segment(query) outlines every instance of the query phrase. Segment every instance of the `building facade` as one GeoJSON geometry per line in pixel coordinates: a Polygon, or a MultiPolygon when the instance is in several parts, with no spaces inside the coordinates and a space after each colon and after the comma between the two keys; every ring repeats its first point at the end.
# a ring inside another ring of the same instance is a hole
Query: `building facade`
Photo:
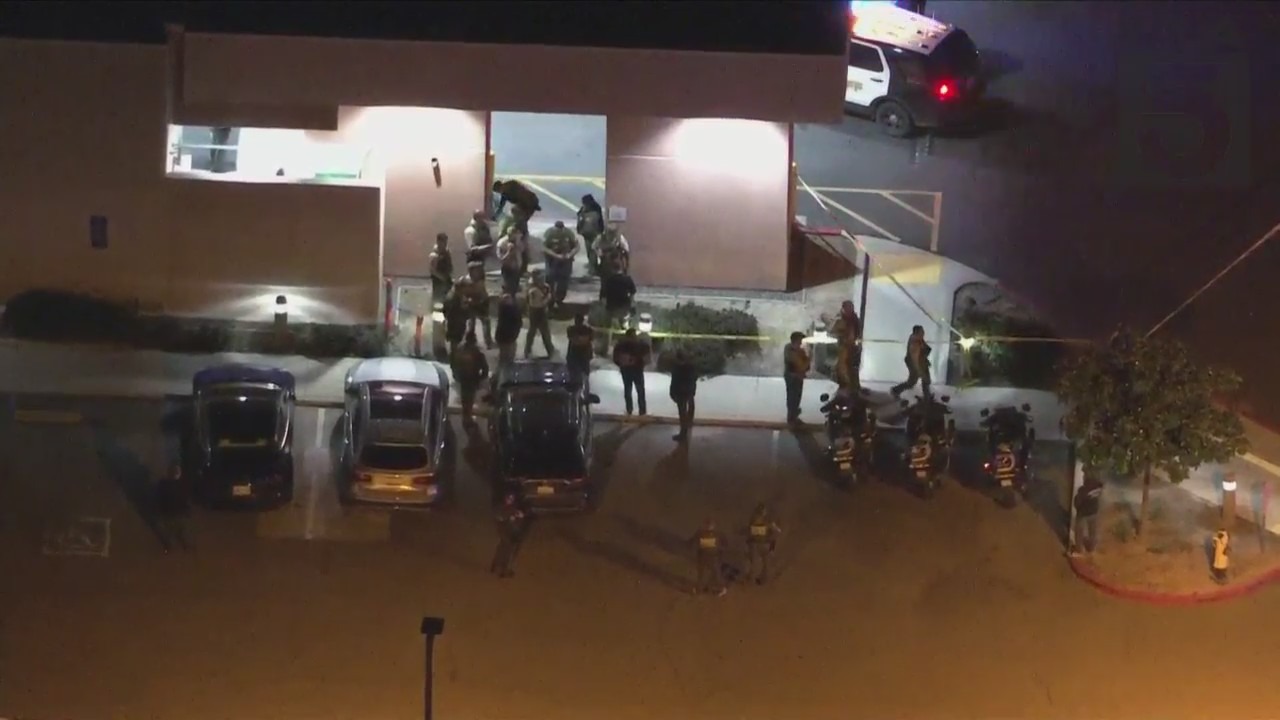
{"type": "Polygon", "coordinates": [[[431,240],[438,231],[459,237],[472,212],[487,206],[492,178],[491,111],[597,114],[607,116],[607,205],[633,246],[633,273],[639,284],[781,290],[787,286],[792,193],[792,124],[840,120],[847,62],[839,55],[782,55],[192,33],[174,27],[165,46],[0,39],[0,165],[7,170],[0,196],[0,299],[33,288],[70,289],[130,300],[166,313],[250,320],[269,319],[276,294],[287,294],[299,320],[366,323],[378,317],[384,276],[425,276],[431,240]],[[237,135],[235,172],[218,173],[196,168],[174,148],[181,128],[232,128],[237,135]],[[503,73],[513,66],[537,82],[515,82],[503,73]]]}

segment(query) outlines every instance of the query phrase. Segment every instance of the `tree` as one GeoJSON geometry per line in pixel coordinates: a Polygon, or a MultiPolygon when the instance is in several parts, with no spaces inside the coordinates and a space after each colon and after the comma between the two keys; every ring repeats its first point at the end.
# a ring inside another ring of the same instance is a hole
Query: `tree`
{"type": "Polygon", "coordinates": [[[1191,471],[1205,462],[1225,462],[1249,448],[1239,416],[1215,403],[1215,398],[1230,394],[1239,386],[1239,378],[1229,371],[1196,365],[1183,344],[1157,337],[1136,339],[1126,331],[1119,331],[1106,346],[1094,347],[1066,361],[1056,392],[1068,409],[1064,419],[1064,430],[1077,445],[1079,457],[1087,471],[1108,471],[1121,476],[1143,478],[1141,504],[1135,532],[1141,536],[1146,518],[1152,472],[1162,472],[1174,484],[1186,479],[1191,471]]]}

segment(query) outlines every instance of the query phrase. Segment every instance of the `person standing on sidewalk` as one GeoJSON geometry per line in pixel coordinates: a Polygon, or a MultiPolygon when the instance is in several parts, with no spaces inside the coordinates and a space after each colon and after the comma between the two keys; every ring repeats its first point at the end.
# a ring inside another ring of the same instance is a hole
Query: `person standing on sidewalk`
{"type": "Polygon", "coordinates": [[[1103,489],[1103,483],[1093,474],[1086,474],[1083,483],[1077,491],[1073,501],[1075,513],[1071,554],[1076,555],[1091,553],[1095,550],[1097,539],[1097,525],[1103,489]]]}
{"type": "Polygon", "coordinates": [[[613,360],[618,367],[622,378],[626,413],[629,417],[633,412],[633,404],[632,393],[634,388],[640,417],[647,415],[647,408],[644,371],[649,361],[649,346],[638,338],[634,328],[629,328],[615,346],[613,353],[613,360]]]}
{"type": "Polygon", "coordinates": [[[769,561],[776,549],[778,536],[782,533],[781,527],[771,518],[766,505],[762,502],[757,505],[747,527],[748,566],[747,571],[747,578],[754,578],[756,585],[765,585],[769,575],[769,561]]]}
{"type": "Polygon", "coordinates": [[[1215,582],[1224,586],[1229,580],[1230,556],[1230,537],[1227,529],[1219,529],[1212,538],[1213,551],[1212,568],[1212,576],[1215,582]]]}
{"type": "Polygon", "coordinates": [[[523,232],[518,229],[513,229],[507,237],[499,243],[497,251],[504,292],[517,293],[519,289],[524,266],[524,251],[523,246],[526,241],[523,232]]]}
{"type": "Polygon", "coordinates": [[[549,310],[553,299],[551,287],[545,282],[541,269],[534,269],[525,294],[525,300],[528,316],[528,325],[524,348],[524,359],[530,358],[536,333],[540,335],[548,358],[554,356],[555,350],[551,337],[549,322],[549,310]]]}
{"type": "Polygon", "coordinates": [[[722,570],[722,549],[724,545],[723,539],[712,519],[708,518],[690,540],[696,550],[696,560],[697,578],[693,594],[705,593],[723,596],[727,593],[722,570]]]}
{"type": "Polygon", "coordinates": [[[695,400],[698,378],[696,369],[688,355],[684,349],[676,349],[671,368],[669,394],[677,408],[679,420],[679,431],[672,439],[677,442],[686,442],[692,430],[695,412],[695,400]]]}
{"type": "Polygon", "coordinates": [[[627,273],[617,273],[607,274],[601,280],[600,298],[604,303],[611,330],[620,327],[622,320],[632,313],[633,302],[636,291],[635,283],[627,273]]]}
{"type": "Polygon", "coordinates": [[[499,535],[499,542],[489,571],[501,578],[509,578],[514,576],[514,560],[525,537],[528,520],[527,513],[520,507],[515,494],[506,494],[495,518],[499,535]]]}
{"type": "Polygon", "coordinates": [[[458,385],[464,426],[469,428],[475,426],[473,411],[476,396],[481,383],[488,377],[490,368],[487,360],[478,345],[474,331],[466,334],[464,343],[453,351],[451,358],[451,369],[458,385]]]}
{"type": "Polygon", "coordinates": [[[173,463],[158,480],[155,488],[158,528],[164,552],[168,553],[175,545],[186,551],[193,550],[188,531],[188,524],[191,512],[191,488],[182,471],[181,463],[173,463]]]}
{"type": "Polygon", "coordinates": [[[464,230],[464,239],[466,246],[466,260],[469,267],[476,264],[480,265],[482,272],[487,259],[495,253],[495,244],[486,214],[480,210],[476,210],[473,214],[471,221],[464,230]]]}
{"type": "Polygon", "coordinates": [[[469,275],[465,283],[459,283],[464,308],[468,317],[466,331],[475,333],[477,323],[481,325],[486,348],[493,348],[494,340],[491,330],[490,314],[490,297],[486,287],[483,267],[472,265],[468,269],[469,275]]]}
{"type": "Polygon", "coordinates": [[[891,388],[891,393],[896,399],[905,391],[914,387],[919,381],[923,396],[929,397],[931,381],[929,356],[931,352],[931,348],[925,340],[924,330],[922,326],[915,325],[907,342],[907,352],[904,358],[908,373],[907,380],[891,388]]]}
{"type": "Polygon", "coordinates": [[[448,246],[449,240],[447,233],[438,233],[435,242],[435,246],[429,257],[429,271],[431,279],[432,296],[432,302],[442,302],[453,286],[453,262],[451,253],[448,246]]]}
{"type": "Polygon", "coordinates": [[[862,325],[852,301],[847,300],[842,302],[839,315],[832,329],[832,334],[837,342],[837,356],[836,377],[838,385],[856,388],[860,385],[860,372],[862,325]]]}
{"type": "Polygon", "coordinates": [[[790,342],[784,349],[783,357],[784,367],[784,380],[786,395],[787,423],[795,423],[799,421],[801,412],[800,408],[805,378],[810,368],[810,359],[808,351],[803,347],[804,334],[800,332],[793,332],[790,337],[790,342]]]}
{"type": "Polygon", "coordinates": [[[462,342],[467,333],[468,316],[464,298],[466,291],[466,287],[470,282],[470,278],[464,276],[460,278],[457,285],[445,296],[441,309],[444,316],[444,327],[445,339],[448,344],[448,357],[452,358],[453,354],[462,342]]]}
{"type": "Polygon", "coordinates": [[[587,194],[582,197],[582,203],[577,213],[577,221],[576,230],[582,236],[588,260],[589,272],[593,275],[599,275],[598,251],[596,245],[597,241],[604,229],[604,210],[591,194],[587,194]]]}
{"type": "Polygon", "coordinates": [[[556,221],[552,227],[547,229],[544,235],[543,246],[546,276],[553,292],[553,302],[557,307],[565,300],[572,275],[574,259],[578,251],[578,243],[576,234],[565,226],[563,221],[556,221]]]}
{"type": "Polygon", "coordinates": [[[567,345],[566,360],[569,372],[583,384],[585,389],[589,389],[590,367],[593,351],[595,336],[594,329],[586,324],[584,315],[579,313],[574,316],[574,322],[567,330],[567,345]]]}
{"type": "Polygon", "coordinates": [[[504,291],[498,302],[497,315],[497,325],[495,335],[499,351],[498,367],[502,368],[514,361],[516,354],[516,346],[523,324],[523,320],[519,303],[513,293],[504,291]]]}

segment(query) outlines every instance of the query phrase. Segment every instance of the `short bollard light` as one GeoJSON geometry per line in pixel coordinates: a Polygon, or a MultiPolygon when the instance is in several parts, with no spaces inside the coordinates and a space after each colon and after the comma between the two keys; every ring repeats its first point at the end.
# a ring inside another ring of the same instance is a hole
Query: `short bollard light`
{"type": "Polygon", "coordinates": [[[814,325],[811,335],[805,339],[806,344],[821,345],[833,344],[837,341],[831,336],[824,324],[820,323],[814,325]]]}
{"type": "Polygon", "coordinates": [[[962,350],[967,351],[971,350],[976,344],[976,339],[972,337],[962,337],[959,342],[959,344],[962,350]]]}
{"type": "Polygon", "coordinates": [[[431,317],[433,323],[444,323],[446,320],[443,303],[438,302],[433,305],[433,310],[431,317]]]}
{"type": "Polygon", "coordinates": [[[654,325],[652,315],[649,313],[641,313],[639,316],[638,324],[637,328],[639,333],[646,334],[651,333],[654,325]]]}
{"type": "Polygon", "coordinates": [[[282,294],[276,296],[275,303],[275,312],[274,317],[276,328],[282,330],[287,326],[288,320],[288,304],[287,297],[282,294]]]}
{"type": "Polygon", "coordinates": [[[1222,479],[1223,498],[1222,503],[1222,515],[1221,520],[1223,528],[1228,530],[1234,528],[1234,522],[1237,511],[1237,484],[1235,472],[1227,472],[1222,479]]]}

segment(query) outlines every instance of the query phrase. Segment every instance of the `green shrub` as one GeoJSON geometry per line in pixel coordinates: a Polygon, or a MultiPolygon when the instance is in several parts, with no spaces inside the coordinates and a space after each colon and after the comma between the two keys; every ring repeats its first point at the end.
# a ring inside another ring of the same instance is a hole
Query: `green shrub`
{"type": "Polygon", "coordinates": [[[311,357],[324,358],[351,357],[376,357],[384,354],[388,343],[381,326],[361,325],[352,326],[321,324],[308,324],[292,328],[297,340],[295,352],[311,357]]]}
{"type": "MultiPolygon", "coordinates": [[[[681,303],[672,308],[655,307],[646,303],[637,303],[635,307],[636,317],[645,312],[653,316],[654,332],[660,335],[666,333],[689,335],[732,336],[754,337],[759,335],[759,323],[752,314],[736,309],[717,310],[693,303],[681,303]]],[[[653,351],[658,372],[669,372],[676,349],[684,349],[702,377],[723,374],[730,358],[744,355],[761,354],[760,342],[753,340],[730,340],[715,338],[665,338],[653,337],[653,351]]],[[[611,350],[606,330],[610,323],[607,314],[601,305],[594,305],[588,315],[588,322],[597,329],[597,355],[607,355],[611,350]]]]}
{"type": "Polygon", "coordinates": [[[1066,347],[1057,341],[1057,336],[1047,324],[1037,321],[988,313],[971,312],[960,319],[957,330],[969,337],[1050,338],[1049,342],[980,342],[969,352],[968,377],[980,384],[1005,384],[1015,387],[1042,389],[1053,389],[1057,367],[1065,356],[1066,347]]]}
{"type": "Polygon", "coordinates": [[[215,321],[186,319],[158,316],[141,318],[131,344],[139,348],[186,354],[210,354],[234,350],[232,346],[232,333],[229,324],[215,321]]]}
{"type": "Polygon", "coordinates": [[[64,291],[35,289],[18,294],[8,300],[0,326],[6,334],[24,339],[72,342],[125,342],[133,332],[138,316],[136,303],[124,303],[84,294],[64,291]]]}

